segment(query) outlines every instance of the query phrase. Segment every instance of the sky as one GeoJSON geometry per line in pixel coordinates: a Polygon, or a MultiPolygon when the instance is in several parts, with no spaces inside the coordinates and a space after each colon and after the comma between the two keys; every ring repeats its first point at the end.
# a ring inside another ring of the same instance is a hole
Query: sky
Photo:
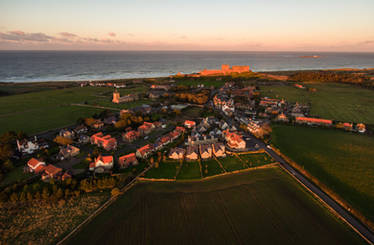
{"type": "Polygon", "coordinates": [[[187,1],[173,0],[62,0],[0,0],[0,50],[228,50],[251,51],[332,51],[355,52],[374,52],[374,0],[224,0],[191,0],[187,1]]]}

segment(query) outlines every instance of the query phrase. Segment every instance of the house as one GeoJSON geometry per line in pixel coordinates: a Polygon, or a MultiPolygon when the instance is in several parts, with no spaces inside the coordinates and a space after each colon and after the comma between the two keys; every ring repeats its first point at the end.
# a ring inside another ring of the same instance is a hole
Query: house
{"type": "Polygon", "coordinates": [[[60,136],[65,137],[63,138],[74,139],[75,135],[75,132],[73,130],[64,129],[60,130],[59,135],[60,136]]]}
{"type": "Polygon", "coordinates": [[[365,133],[366,132],[366,128],[365,124],[361,123],[358,123],[356,126],[357,131],[361,133],[365,133]]]}
{"type": "Polygon", "coordinates": [[[71,145],[67,145],[66,147],[62,147],[58,155],[58,159],[62,160],[70,158],[76,156],[80,153],[80,149],[76,147],[71,145]]]}
{"type": "Polygon", "coordinates": [[[175,130],[181,132],[179,133],[183,133],[187,130],[183,127],[177,126],[175,129],[175,130]]]}
{"type": "Polygon", "coordinates": [[[301,117],[296,117],[296,122],[302,124],[316,125],[320,125],[331,126],[333,124],[332,120],[324,119],[315,118],[301,117]]]}
{"type": "Polygon", "coordinates": [[[30,172],[37,173],[35,174],[41,173],[46,165],[44,161],[35,158],[31,158],[27,163],[28,168],[30,172]]]}
{"type": "Polygon", "coordinates": [[[130,166],[130,165],[133,166],[138,164],[138,161],[136,157],[135,153],[131,153],[120,157],[119,158],[118,162],[121,168],[126,168],[130,166]]]}
{"type": "Polygon", "coordinates": [[[169,153],[168,157],[175,160],[179,160],[183,159],[186,152],[186,150],[185,149],[176,147],[177,148],[172,148],[169,153]]]}
{"type": "Polygon", "coordinates": [[[104,119],[104,124],[110,125],[114,125],[117,121],[117,120],[115,116],[110,116],[104,119]]]}
{"type": "Polygon", "coordinates": [[[226,156],[225,151],[225,145],[222,143],[217,143],[219,142],[212,144],[213,152],[213,154],[217,157],[224,157],[226,156]]]}
{"type": "Polygon", "coordinates": [[[136,94],[129,94],[121,97],[119,92],[117,90],[113,92],[113,96],[112,101],[114,103],[120,104],[119,103],[131,102],[139,99],[139,96],[136,94]]]}
{"type": "Polygon", "coordinates": [[[105,156],[99,155],[94,161],[89,164],[89,170],[91,171],[104,172],[105,170],[109,170],[113,168],[113,156],[105,156]]]}
{"type": "Polygon", "coordinates": [[[196,122],[194,121],[187,120],[184,122],[184,126],[188,128],[192,128],[196,126],[196,122]]]}
{"type": "Polygon", "coordinates": [[[95,144],[103,148],[108,151],[112,150],[117,148],[117,140],[109,135],[105,135],[105,137],[102,132],[100,132],[91,136],[91,139],[90,137],[91,144],[95,144]]]}
{"type": "Polygon", "coordinates": [[[104,123],[100,120],[96,120],[95,123],[92,124],[91,127],[96,129],[100,129],[104,127],[104,123]]]}
{"type": "Polygon", "coordinates": [[[140,134],[141,135],[146,135],[150,133],[155,127],[152,123],[147,122],[143,122],[143,124],[142,125],[138,127],[138,131],[140,134]]]}
{"type": "Polygon", "coordinates": [[[138,149],[137,148],[136,155],[137,157],[142,158],[146,158],[153,152],[154,148],[152,145],[148,144],[144,146],[138,149]]]}
{"type": "Polygon", "coordinates": [[[43,180],[50,179],[56,179],[60,177],[61,177],[62,173],[62,169],[55,166],[51,164],[50,164],[45,167],[44,166],[42,177],[43,180]]]}
{"type": "Polygon", "coordinates": [[[243,139],[242,136],[237,134],[233,132],[229,132],[227,129],[224,133],[225,133],[225,139],[227,143],[228,147],[229,147],[232,149],[234,149],[241,150],[246,148],[246,143],[243,139]]]}
{"type": "Polygon", "coordinates": [[[19,140],[16,141],[17,145],[17,147],[18,151],[22,153],[31,154],[40,149],[40,146],[39,146],[37,137],[35,136],[33,140],[29,140],[25,139],[19,140]]]}
{"type": "Polygon", "coordinates": [[[88,128],[84,125],[81,125],[77,126],[74,130],[75,134],[83,134],[88,132],[88,128]]]}
{"type": "Polygon", "coordinates": [[[132,142],[140,137],[140,132],[138,131],[132,130],[122,134],[122,138],[123,140],[128,142],[132,142]]]}
{"type": "Polygon", "coordinates": [[[170,85],[164,84],[166,85],[160,84],[152,84],[150,88],[153,89],[162,89],[166,91],[168,91],[171,87],[170,85]]]}
{"type": "Polygon", "coordinates": [[[280,115],[279,113],[276,119],[276,121],[288,122],[289,120],[287,117],[284,113],[280,113],[280,115]]]}
{"type": "Polygon", "coordinates": [[[200,153],[201,159],[208,159],[212,157],[212,146],[209,144],[203,144],[199,146],[200,150],[200,153]]]}
{"type": "Polygon", "coordinates": [[[90,137],[86,135],[82,134],[80,134],[78,139],[78,143],[86,144],[86,143],[90,142],[90,137]]]}
{"type": "Polygon", "coordinates": [[[186,152],[186,160],[193,161],[197,160],[198,158],[198,147],[196,146],[188,146],[186,152]]]}

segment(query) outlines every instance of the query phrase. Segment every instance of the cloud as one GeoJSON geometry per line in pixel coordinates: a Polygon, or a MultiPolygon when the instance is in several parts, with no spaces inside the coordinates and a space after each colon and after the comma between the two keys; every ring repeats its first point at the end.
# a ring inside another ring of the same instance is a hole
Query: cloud
{"type": "Polygon", "coordinates": [[[113,32],[109,32],[108,35],[112,37],[115,37],[116,35],[117,34],[113,32]]]}
{"type": "Polygon", "coordinates": [[[54,39],[54,37],[47,35],[43,33],[25,33],[21,31],[10,31],[10,32],[3,33],[5,32],[0,32],[0,38],[1,40],[10,41],[28,41],[43,42],[47,42],[54,39]]]}
{"type": "Polygon", "coordinates": [[[374,40],[368,40],[364,41],[358,44],[362,45],[373,44],[374,42],[374,40]]]}
{"type": "Polygon", "coordinates": [[[182,35],[178,37],[181,39],[185,39],[189,38],[185,35],[182,35]]]}
{"type": "Polygon", "coordinates": [[[133,37],[136,35],[132,33],[128,33],[127,35],[133,37]]]}
{"type": "Polygon", "coordinates": [[[59,35],[66,38],[74,38],[79,37],[77,35],[72,33],[66,32],[60,32],[59,35]]]}

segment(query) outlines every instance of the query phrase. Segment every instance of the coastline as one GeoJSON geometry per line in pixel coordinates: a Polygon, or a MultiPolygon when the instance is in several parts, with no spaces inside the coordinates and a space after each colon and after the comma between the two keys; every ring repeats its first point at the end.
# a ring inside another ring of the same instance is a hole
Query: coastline
{"type": "MultiPolygon", "coordinates": [[[[0,81],[0,86],[7,85],[33,85],[42,84],[44,85],[50,83],[62,83],[71,84],[89,82],[124,82],[136,80],[147,80],[162,79],[160,80],[168,79],[172,76],[176,76],[176,72],[175,74],[170,73],[169,75],[165,76],[142,77],[122,78],[116,78],[94,79],[70,80],[54,80],[42,81],[44,80],[36,81],[24,81],[18,82],[16,81],[12,82],[8,82],[0,81]]],[[[347,67],[343,67],[339,68],[329,68],[307,69],[309,68],[301,69],[296,70],[292,69],[265,70],[253,71],[256,73],[274,74],[278,74],[282,75],[283,73],[286,74],[300,72],[326,71],[335,72],[369,72],[374,71],[374,67],[365,67],[361,68],[347,67]]]]}

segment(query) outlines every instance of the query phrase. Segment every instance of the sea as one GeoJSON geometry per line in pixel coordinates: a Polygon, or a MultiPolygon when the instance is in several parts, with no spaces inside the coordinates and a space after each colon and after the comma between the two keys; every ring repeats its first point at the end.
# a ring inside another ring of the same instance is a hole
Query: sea
{"type": "Polygon", "coordinates": [[[28,82],[51,81],[73,81],[104,80],[127,78],[136,78],[159,77],[173,75],[179,72],[186,73],[192,73],[204,69],[220,69],[221,64],[240,65],[249,65],[252,71],[310,70],[316,69],[352,68],[374,68],[374,53],[347,53],[325,52],[238,52],[224,51],[0,51],[0,82],[28,82]],[[310,56],[319,56],[314,59],[310,56]]]}

